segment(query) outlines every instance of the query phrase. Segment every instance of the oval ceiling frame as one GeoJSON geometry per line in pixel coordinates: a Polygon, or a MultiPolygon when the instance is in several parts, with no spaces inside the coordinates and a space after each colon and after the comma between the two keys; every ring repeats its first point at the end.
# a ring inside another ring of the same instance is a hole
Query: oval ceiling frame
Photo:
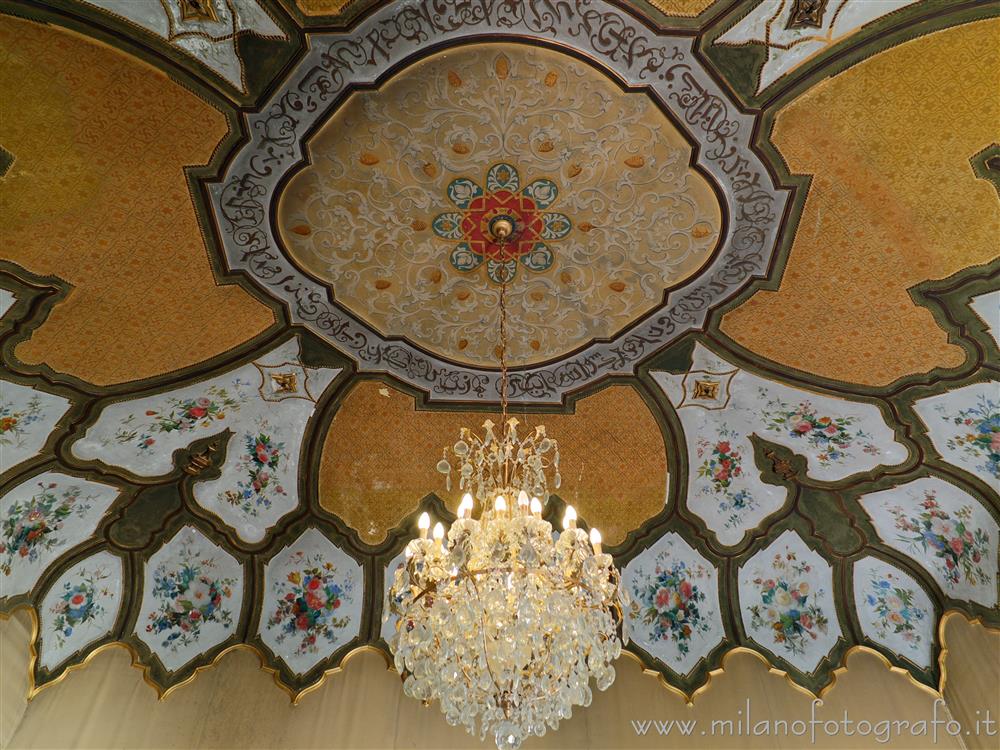
{"type": "Polygon", "coordinates": [[[631,90],[643,90],[666,111],[694,145],[695,163],[723,198],[726,233],[709,265],[666,295],[660,305],[609,341],[593,341],[576,351],[546,363],[519,368],[510,375],[509,399],[519,403],[560,404],[575,391],[611,376],[632,375],[639,364],[687,332],[704,326],[710,311],[734,298],[755,279],[766,278],[772,266],[779,234],[793,188],[782,186],[751,146],[757,118],[740,110],[697,59],[693,37],[653,33],[636,19],[602,0],[575,6],[528,1],[495,5],[423,3],[385,6],[350,31],[311,35],[309,50],[260,110],[246,115],[247,141],[232,155],[218,178],[206,184],[225,267],[245,273],[264,293],[285,303],[291,322],[305,326],[352,359],[360,372],[387,373],[427,394],[427,401],[494,403],[499,401],[499,371],[446,361],[405,340],[383,336],[335,301],[328,288],[301,272],[283,250],[272,222],[277,200],[287,176],[306,161],[306,138],[341,105],[354,88],[375,86],[384,76],[415,62],[443,45],[508,38],[558,47],[583,58],[631,90]]]}

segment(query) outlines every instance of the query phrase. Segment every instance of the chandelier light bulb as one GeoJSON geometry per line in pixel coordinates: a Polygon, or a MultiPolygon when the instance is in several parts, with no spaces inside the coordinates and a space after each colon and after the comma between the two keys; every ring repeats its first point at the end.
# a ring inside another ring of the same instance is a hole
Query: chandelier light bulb
{"type": "Polygon", "coordinates": [[[430,517],[427,512],[423,512],[419,517],[417,525],[420,531],[420,538],[425,539],[427,538],[429,527],[430,529],[430,517]]]}
{"type": "Polygon", "coordinates": [[[576,528],[577,514],[574,507],[571,505],[567,505],[565,511],[563,522],[563,528],[567,530],[576,528]]]}
{"type": "Polygon", "coordinates": [[[433,538],[437,545],[441,547],[445,534],[445,530],[443,524],[439,522],[434,525],[433,531],[433,538]]]}
{"type": "Polygon", "coordinates": [[[542,508],[541,501],[536,497],[532,497],[530,503],[530,508],[532,515],[536,518],[541,518],[542,508]]]}
{"type": "Polygon", "coordinates": [[[462,499],[458,509],[458,516],[466,519],[471,518],[474,503],[471,493],[466,493],[462,499]]]}
{"type": "Polygon", "coordinates": [[[527,512],[530,504],[530,500],[528,495],[526,491],[521,490],[518,495],[517,504],[522,513],[527,512]]]}
{"type": "Polygon", "coordinates": [[[594,550],[595,555],[599,555],[602,554],[602,538],[600,532],[595,528],[591,528],[590,533],[590,540],[594,550]]]}
{"type": "Polygon", "coordinates": [[[500,494],[496,499],[494,505],[494,510],[499,513],[505,513],[507,510],[507,503],[505,498],[500,494]]]}

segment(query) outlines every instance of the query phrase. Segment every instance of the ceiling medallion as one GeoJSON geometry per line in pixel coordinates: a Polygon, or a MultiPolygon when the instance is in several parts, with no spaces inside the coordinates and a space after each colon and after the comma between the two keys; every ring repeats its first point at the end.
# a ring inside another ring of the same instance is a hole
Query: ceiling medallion
{"type": "MultiPolygon", "coordinates": [[[[517,434],[518,419],[507,417],[507,401],[503,399],[499,437],[488,419],[482,437],[463,427],[458,440],[437,465],[451,479],[450,452],[459,461],[459,489],[466,490],[457,518],[448,531],[438,522],[429,539],[430,517],[424,512],[419,519],[420,536],[405,547],[406,564],[398,569],[386,597],[384,621],[396,615],[396,633],[389,641],[406,695],[427,702],[438,699],[449,724],[462,726],[482,740],[491,732],[498,748],[518,748],[529,735],[541,736],[571,715],[573,705],[589,706],[592,698],[591,678],[602,691],[614,682],[614,662],[628,637],[624,624],[627,596],[611,556],[602,552],[600,532],[578,530],[574,508],[567,505],[562,532],[555,538],[551,524],[542,519],[543,500],[548,498],[546,471],[553,470],[555,488],[560,485],[558,445],[540,425],[523,439],[517,434]],[[472,516],[476,501],[482,510],[478,520],[472,516]]],[[[489,235],[502,270],[516,249],[516,239],[526,229],[507,216],[493,220],[489,235]]],[[[512,274],[500,276],[500,368],[503,381],[507,378],[505,291],[512,274]]]]}
{"type": "Polygon", "coordinates": [[[530,271],[543,272],[553,264],[553,252],[548,243],[566,238],[573,226],[566,214],[545,211],[558,197],[558,188],[552,180],[545,178],[537,179],[522,187],[518,171],[511,164],[501,163],[491,167],[485,176],[486,191],[472,180],[464,177],[453,180],[448,186],[448,197],[460,211],[439,214],[431,223],[435,234],[442,239],[459,240],[450,257],[451,265],[461,273],[478,269],[485,259],[487,278],[498,284],[515,276],[518,262],[530,271]],[[511,237],[506,245],[507,258],[500,258],[500,247],[495,237],[495,224],[502,220],[512,227],[517,225],[517,235],[511,237]]]}
{"type": "Polygon", "coordinates": [[[514,322],[507,398],[520,403],[562,404],[569,395],[610,377],[633,374],[646,359],[707,321],[710,312],[769,274],[790,189],[779,184],[753,148],[756,114],[742,111],[698,60],[692,37],[652,31],[625,10],[603,0],[582,4],[518,3],[397,3],[382,6],[349,31],[310,33],[308,51],[259,111],[246,114],[245,140],[208,189],[225,264],[286,305],[290,322],[308,328],[354,361],[359,372],[387,373],[423,392],[427,401],[497,403],[501,393],[488,333],[495,328],[497,286],[505,276],[517,277],[509,298],[527,313],[514,322]],[[488,231],[490,222],[503,215],[522,228],[502,269],[488,231]]]}

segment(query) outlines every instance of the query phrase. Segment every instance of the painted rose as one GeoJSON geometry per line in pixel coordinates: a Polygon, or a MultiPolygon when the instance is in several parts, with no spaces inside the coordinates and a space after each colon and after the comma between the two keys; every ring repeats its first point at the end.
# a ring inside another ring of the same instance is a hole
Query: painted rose
{"type": "Polygon", "coordinates": [[[59,533],[70,516],[83,517],[91,508],[92,496],[81,497],[82,489],[75,485],[60,487],[55,483],[38,483],[39,490],[27,501],[17,501],[9,509],[0,529],[0,571],[9,577],[15,559],[22,559],[28,564],[37,562],[42,551],[50,550],[62,545],[64,541],[59,533]]]}
{"type": "Polygon", "coordinates": [[[335,614],[345,603],[353,598],[354,581],[350,572],[341,576],[334,565],[324,560],[322,555],[307,556],[300,552],[292,555],[292,561],[297,567],[282,580],[277,581],[271,586],[278,602],[267,623],[267,629],[277,629],[276,641],[280,644],[291,637],[296,643],[295,654],[300,656],[320,651],[317,641],[325,641],[329,646],[337,643],[340,631],[347,627],[350,621],[349,617],[339,617],[335,614]]]}
{"type": "Polygon", "coordinates": [[[771,635],[773,642],[791,654],[802,655],[809,642],[828,632],[829,619],[817,601],[825,595],[821,589],[812,594],[808,582],[800,579],[811,571],[811,565],[798,561],[794,552],[775,555],[770,566],[781,577],[766,577],[757,573],[752,582],[759,592],[760,602],[749,607],[752,628],[771,635]]]}
{"type": "Polygon", "coordinates": [[[638,568],[634,579],[633,590],[636,600],[633,606],[633,616],[641,616],[644,624],[650,627],[648,634],[649,642],[671,641],[676,645],[678,662],[689,652],[691,639],[695,635],[708,632],[711,626],[702,609],[707,598],[700,584],[708,577],[708,570],[701,565],[689,566],[685,561],[673,559],[666,553],[660,553],[654,573],[651,577],[638,568]]]}

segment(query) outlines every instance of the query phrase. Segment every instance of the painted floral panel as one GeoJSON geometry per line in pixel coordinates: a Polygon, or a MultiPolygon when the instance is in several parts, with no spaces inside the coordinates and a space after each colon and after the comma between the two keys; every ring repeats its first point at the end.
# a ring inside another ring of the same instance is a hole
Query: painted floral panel
{"type": "Polygon", "coordinates": [[[855,606],[862,629],[867,637],[922,668],[931,667],[935,627],[934,609],[929,596],[913,577],[879,558],[867,557],[853,564],[855,606]]]}
{"type": "Polygon", "coordinates": [[[973,311],[986,323],[989,333],[1000,348],[1000,290],[996,290],[973,297],[970,304],[973,311]]]}
{"type": "Polygon", "coordinates": [[[632,600],[628,613],[631,638],[672,670],[682,675],[689,673],[725,636],[719,608],[718,574],[715,567],[673,531],[662,537],[651,547],[641,553],[628,564],[623,572],[623,582],[632,600]]]}
{"type": "Polygon", "coordinates": [[[822,557],[810,549],[795,531],[786,531],[768,547],[758,552],[740,568],[739,591],[742,618],[746,634],[760,645],[805,673],[811,673],[836,644],[841,632],[833,596],[832,569],[822,557]]]}
{"type": "Polygon", "coordinates": [[[0,499],[0,597],[8,597],[29,592],[35,586],[50,564],[62,554],[92,535],[106,512],[120,492],[116,487],[55,472],[45,472],[19,484],[0,499]]]}
{"type": "Polygon", "coordinates": [[[359,635],[364,589],[363,567],[341,550],[316,529],[308,529],[294,542],[283,549],[265,565],[265,592],[259,630],[262,641],[296,674],[304,674],[359,635]]]}
{"type": "Polygon", "coordinates": [[[262,358],[209,380],[168,392],[108,406],[86,436],[72,446],[73,453],[82,458],[98,458],[142,476],[158,476],[171,470],[173,452],[199,438],[217,434],[227,428],[233,433],[226,448],[225,460],[219,478],[196,483],[193,492],[196,502],[235,530],[246,541],[258,543],[278,520],[298,506],[297,482],[298,462],[304,430],[315,409],[315,402],[339,373],[337,368],[305,368],[300,361],[298,339],[291,339],[262,358]]]}
{"type": "Polygon", "coordinates": [[[986,606],[994,606],[997,601],[997,587],[998,523],[977,499],[946,481],[933,477],[925,477],[890,489],[861,496],[859,500],[871,519],[882,541],[917,561],[930,573],[948,597],[976,601],[986,606]]]}
{"type": "Polygon", "coordinates": [[[394,582],[396,571],[405,566],[405,554],[401,551],[385,568],[383,580],[383,600],[382,619],[380,635],[389,644],[396,633],[397,616],[389,614],[387,595],[394,582]]]}
{"type": "Polygon", "coordinates": [[[74,565],[61,575],[45,594],[39,609],[40,625],[40,648],[39,659],[42,667],[51,670],[94,641],[108,634],[114,626],[121,606],[123,586],[123,565],[119,557],[106,551],[101,551],[74,565]]]}
{"type": "Polygon", "coordinates": [[[1000,492],[1000,381],[988,381],[967,386],[915,402],[914,409],[926,426],[928,436],[943,459],[978,476],[1000,492]]]}
{"type": "Polygon", "coordinates": [[[189,526],[183,528],[147,561],[145,568],[142,604],[136,626],[136,634],[151,650],[167,670],[176,671],[200,654],[208,651],[232,636],[236,631],[242,605],[244,585],[244,569],[237,560],[216,545],[195,528],[189,526]]]}
{"type": "Polygon", "coordinates": [[[69,409],[71,404],[68,399],[30,387],[0,379],[0,474],[22,462],[38,455],[58,422],[69,409]]]}

